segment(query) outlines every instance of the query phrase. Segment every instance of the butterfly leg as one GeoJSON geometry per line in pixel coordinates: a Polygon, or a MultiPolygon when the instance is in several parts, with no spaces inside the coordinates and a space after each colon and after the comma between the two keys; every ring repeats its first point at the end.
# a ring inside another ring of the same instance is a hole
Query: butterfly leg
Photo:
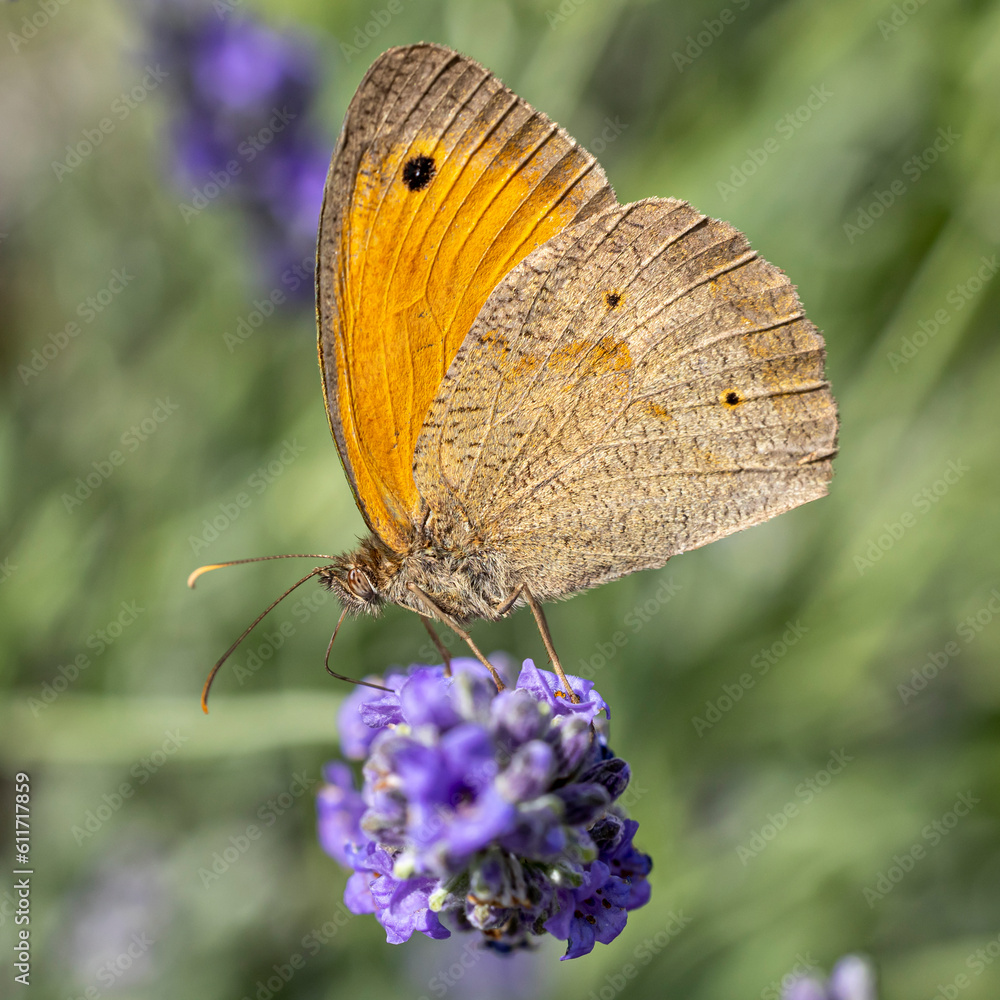
{"type": "Polygon", "coordinates": [[[451,654],[445,646],[428,619],[421,615],[420,619],[430,636],[433,642],[443,659],[445,676],[451,676],[451,654]]]}
{"type": "Polygon", "coordinates": [[[420,598],[421,602],[429,609],[432,615],[446,625],[461,638],[464,640],[478,660],[488,669],[499,691],[503,691],[505,687],[503,680],[495,668],[478,648],[468,633],[455,620],[436,604],[430,596],[415,584],[409,583],[409,589],[420,598]]]}
{"type": "Polygon", "coordinates": [[[497,618],[503,617],[507,615],[521,595],[524,588],[522,585],[496,610],[496,614],[497,618]]]}
{"type": "Polygon", "coordinates": [[[572,703],[579,703],[580,699],[573,690],[564,672],[560,661],[554,647],[548,625],[541,606],[526,585],[522,585],[521,590],[527,601],[535,618],[536,623],[555,671],[563,685],[572,703]]]}

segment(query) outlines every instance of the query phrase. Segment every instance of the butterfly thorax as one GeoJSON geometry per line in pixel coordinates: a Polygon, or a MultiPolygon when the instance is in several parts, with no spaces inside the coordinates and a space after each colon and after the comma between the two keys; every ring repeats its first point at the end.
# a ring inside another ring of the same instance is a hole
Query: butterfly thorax
{"type": "Polygon", "coordinates": [[[440,540],[425,536],[416,538],[406,553],[393,552],[374,534],[364,539],[355,551],[339,557],[319,574],[320,582],[335,593],[350,614],[378,614],[385,603],[397,604],[433,618],[428,601],[463,624],[479,618],[496,620],[511,610],[510,599],[520,585],[511,572],[509,562],[502,554],[478,541],[462,545],[443,545],[440,540]]]}

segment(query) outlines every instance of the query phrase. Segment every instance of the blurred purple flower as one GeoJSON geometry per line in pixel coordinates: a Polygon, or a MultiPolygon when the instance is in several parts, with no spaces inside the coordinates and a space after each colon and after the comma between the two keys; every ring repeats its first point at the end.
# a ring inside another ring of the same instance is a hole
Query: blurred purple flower
{"type": "Polygon", "coordinates": [[[306,96],[316,83],[311,49],[300,40],[279,34],[253,22],[212,18],[199,32],[192,55],[192,75],[195,88],[207,104],[253,115],[260,108],[279,100],[292,98],[288,88],[297,88],[306,96]]]}
{"type": "Polygon", "coordinates": [[[530,936],[548,933],[567,942],[566,959],[589,953],[597,942],[608,943],[624,929],[628,911],[648,902],[651,860],[632,845],[638,824],[625,818],[615,801],[627,787],[630,768],[607,747],[606,721],[597,716],[608,707],[589,681],[569,678],[582,701],[574,705],[558,689],[557,678],[526,660],[516,687],[498,694],[484,669],[474,660],[455,660],[449,678],[442,667],[416,666],[385,679],[393,693],[362,689],[349,696],[339,715],[345,755],[365,758],[362,790],[357,791],[346,765],[330,764],[318,802],[320,840],[327,852],[353,871],[344,901],[355,912],[374,912],[392,944],[407,940],[415,930],[432,937],[446,937],[453,931],[479,931],[487,945],[504,952],[526,944],[530,936]]]}
{"type": "Polygon", "coordinates": [[[837,962],[832,971],[829,980],[825,984],[813,976],[802,977],[788,986],[783,993],[782,1000],[877,1000],[876,987],[874,973],[869,963],[857,955],[848,955],[837,962]]]}
{"type": "Polygon", "coordinates": [[[320,206],[333,141],[315,126],[313,112],[321,80],[318,56],[312,44],[303,37],[271,29],[248,18],[218,17],[212,10],[183,0],[156,0],[147,4],[145,20],[154,54],[167,70],[167,88],[174,105],[171,139],[174,175],[186,196],[180,211],[188,223],[217,197],[241,208],[248,222],[265,279],[289,296],[310,299],[313,288],[310,277],[320,206]]]}

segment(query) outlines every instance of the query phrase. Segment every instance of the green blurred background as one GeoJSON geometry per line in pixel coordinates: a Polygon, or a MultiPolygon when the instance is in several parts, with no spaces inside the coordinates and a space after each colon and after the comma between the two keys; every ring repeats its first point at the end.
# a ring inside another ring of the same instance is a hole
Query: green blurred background
{"type": "MultiPolygon", "coordinates": [[[[322,657],[338,609],[312,581],[270,616],[219,675],[207,718],[197,702],[205,672],[249,620],[313,563],[268,562],[209,575],[192,594],[184,577],[199,562],[282,552],[342,552],[363,532],[323,414],[309,299],[283,302],[243,340],[227,339],[272,290],[245,206],[225,194],[185,221],[192,186],[173,171],[178,65],[68,173],[55,166],[141,77],[157,46],[146,9],[120,2],[4,3],[0,44],[0,488],[5,528],[0,560],[4,870],[12,868],[13,775],[28,771],[32,786],[32,987],[43,998],[583,997],[772,998],[784,973],[856,950],[874,956],[886,1000],[1000,996],[1000,472],[1000,279],[1000,5],[995,3],[527,0],[422,0],[201,4],[202,18],[253,20],[309,40],[323,73],[308,122],[328,158],[347,103],[369,62],[389,45],[434,39],[470,53],[599,156],[622,202],[653,195],[680,197],[744,230],[758,251],[788,272],[828,344],[828,372],[842,411],[841,451],[830,496],[747,532],[549,609],[549,621],[568,669],[589,668],[613,708],[612,746],[634,766],[628,807],[641,824],[637,843],[654,857],[653,898],[612,945],[563,965],[555,942],[507,962],[466,950],[463,940],[388,946],[373,917],[342,917],[344,874],[316,845],[313,799],[321,764],[336,755],[335,711],[345,689],[323,674],[322,657]],[[88,321],[86,301],[108,287],[116,268],[130,277],[88,321]],[[75,491],[118,450],[123,459],[81,500],[75,491]]],[[[353,675],[419,659],[427,637],[413,615],[392,609],[379,620],[346,623],[334,649],[335,666],[353,675]]],[[[526,612],[473,632],[485,649],[542,657],[535,626],[526,612]]],[[[11,876],[0,887],[4,996],[12,974],[11,876]]]]}

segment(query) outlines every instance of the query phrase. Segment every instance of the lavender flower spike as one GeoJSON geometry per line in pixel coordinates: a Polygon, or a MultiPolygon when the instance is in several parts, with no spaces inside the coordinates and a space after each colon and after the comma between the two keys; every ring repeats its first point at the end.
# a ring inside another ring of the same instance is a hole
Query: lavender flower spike
{"type": "Polygon", "coordinates": [[[567,942],[566,959],[588,954],[597,942],[609,943],[624,929],[628,912],[648,902],[651,860],[632,844],[638,824],[626,818],[616,802],[631,777],[628,764],[610,751],[606,736],[607,705],[588,680],[569,678],[581,702],[569,702],[554,675],[526,660],[515,688],[498,694],[485,670],[475,660],[455,660],[449,677],[442,667],[415,666],[384,678],[391,693],[361,687],[346,699],[339,718],[344,755],[364,759],[362,790],[356,789],[348,766],[330,763],[318,801],[320,841],[327,853],[352,870],[344,900],[353,913],[374,912],[392,944],[407,940],[415,930],[437,939],[458,931],[478,931],[486,944],[502,952],[527,945],[532,938],[547,933],[567,942]]]}

